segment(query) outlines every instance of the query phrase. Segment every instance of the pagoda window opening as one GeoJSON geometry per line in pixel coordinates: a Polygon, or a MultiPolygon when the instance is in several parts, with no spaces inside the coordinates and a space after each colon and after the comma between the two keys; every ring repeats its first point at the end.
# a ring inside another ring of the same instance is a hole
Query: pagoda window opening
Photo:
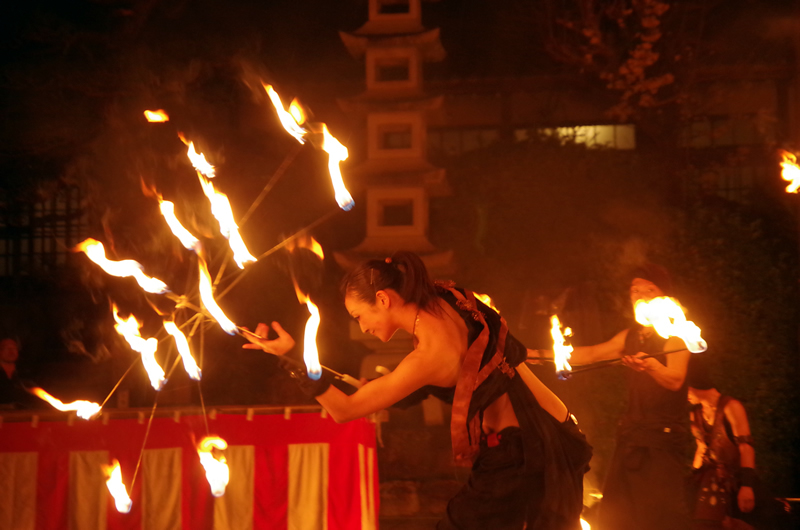
{"type": "Polygon", "coordinates": [[[410,124],[399,124],[395,125],[387,125],[380,128],[380,148],[386,150],[396,150],[411,149],[413,145],[412,128],[410,124]]]}
{"type": "Polygon", "coordinates": [[[410,0],[378,0],[378,13],[381,14],[391,15],[398,14],[409,14],[411,9],[410,0]]]}
{"type": "Polygon", "coordinates": [[[408,59],[395,59],[391,60],[382,60],[376,64],[376,82],[385,82],[408,81],[410,78],[410,65],[408,59]]]}
{"type": "Polygon", "coordinates": [[[411,199],[393,199],[380,202],[380,211],[379,226],[393,227],[402,226],[414,226],[414,201],[411,199]]]}

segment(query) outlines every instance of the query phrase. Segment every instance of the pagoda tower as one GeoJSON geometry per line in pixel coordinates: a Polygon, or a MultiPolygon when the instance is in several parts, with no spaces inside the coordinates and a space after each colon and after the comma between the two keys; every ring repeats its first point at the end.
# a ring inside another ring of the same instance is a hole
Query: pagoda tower
{"type": "MultiPolygon", "coordinates": [[[[427,159],[427,114],[441,108],[443,96],[428,97],[423,91],[423,63],[443,60],[446,54],[440,42],[438,29],[427,30],[421,24],[421,0],[369,0],[369,19],[363,26],[352,33],[340,32],[340,36],[352,57],[365,60],[366,90],[358,96],[337,101],[344,112],[361,115],[366,128],[366,156],[362,162],[348,171],[348,177],[366,188],[366,237],[356,248],[333,254],[338,263],[347,270],[367,258],[383,258],[398,250],[413,251],[421,257],[433,277],[452,274],[453,250],[438,251],[428,240],[429,198],[451,194],[444,170],[433,166],[427,159]]],[[[351,338],[362,342],[373,352],[362,360],[361,377],[376,377],[375,366],[394,368],[413,347],[411,336],[400,331],[393,341],[384,344],[374,337],[362,333],[354,321],[350,331],[351,338]]],[[[425,423],[441,424],[443,412],[438,403],[427,400],[423,403],[425,423]]]]}
{"type": "Polygon", "coordinates": [[[366,237],[356,248],[336,254],[337,261],[346,269],[366,258],[387,256],[396,250],[409,250],[419,254],[434,274],[449,272],[452,251],[438,252],[428,239],[429,198],[450,194],[444,170],[433,166],[427,159],[427,114],[441,107],[443,96],[429,97],[423,93],[423,63],[443,60],[446,54],[440,43],[438,29],[426,30],[421,23],[421,0],[369,0],[369,19],[363,26],[352,33],[340,32],[341,39],[352,57],[365,60],[366,91],[352,98],[337,100],[344,112],[361,115],[366,123],[366,155],[364,160],[348,172],[350,178],[366,188],[366,237]]]}

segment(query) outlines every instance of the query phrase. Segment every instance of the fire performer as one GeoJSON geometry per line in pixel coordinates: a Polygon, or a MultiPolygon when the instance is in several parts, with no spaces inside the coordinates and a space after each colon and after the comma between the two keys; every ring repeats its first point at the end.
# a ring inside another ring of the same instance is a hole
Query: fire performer
{"type": "MultiPolygon", "coordinates": [[[[420,258],[409,252],[398,252],[388,259],[367,261],[346,275],[342,283],[346,309],[363,330],[387,342],[399,328],[413,335],[415,348],[391,373],[371,381],[349,396],[332,386],[327,376],[315,381],[295,372],[301,385],[339,422],[363,417],[396,404],[433,394],[453,404],[451,433],[455,460],[473,464],[469,481],[449,503],[446,516],[438,525],[438,529],[516,529],[571,530],[580,528],[583,474],[588,470],[591,448],[564,404],[525,366],[526,348],[509,333],[505,322],[497,312],[477,301],[472,293],[447,283],[432,283],[420,258]]],[[[282,356],[294,346],[294,340],[277,323],[272,324],[279,337],[270,341],[247,336],[254,343],[245,346],[282,356]]],[[[265,324],[259,324],[255,334],[265,338],[269,330],[265,324]]]]}
{"type": "MultiPolygon", "coordinates": [[[[689,471],[688,453],[691,442],[686,412],[687,386],[685,379],[690,353],[678,337],[661,338],[652,327],[635,326],[620,332],[607,342],[593,346],[575,347],[570,362],[581,364],[621,358],[623,364],[631,369],[628,374],[628,407],[619,423],[616,448],[606,478],[597,526],[601,530],[684,530],[690,526],[685,481],[689,471]],[[662,356],[641,358],[648,354],[679,350],[662,356]]],[[[633,272],[630,288],[630,303],[670,295],[672,278],[664,268],[654,264],[647,264],[633,272]]]]}

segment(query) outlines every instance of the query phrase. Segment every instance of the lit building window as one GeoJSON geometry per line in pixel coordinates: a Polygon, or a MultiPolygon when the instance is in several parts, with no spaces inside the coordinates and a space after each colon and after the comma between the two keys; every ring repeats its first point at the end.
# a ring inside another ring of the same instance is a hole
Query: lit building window
{"type": "Polygon", "coordinates": [[[613,125],[591,125],[568,127],[530,129],[515,129],[515,138],[518,142],[528,140],[533,133],[544,137],[557,139],[563,143],[569,142],[584,145],[590,148],[600,148],[624,150],[631,150],[636,148],[635,133],[635,126],[631,124],[617,124],[613,125]]]}

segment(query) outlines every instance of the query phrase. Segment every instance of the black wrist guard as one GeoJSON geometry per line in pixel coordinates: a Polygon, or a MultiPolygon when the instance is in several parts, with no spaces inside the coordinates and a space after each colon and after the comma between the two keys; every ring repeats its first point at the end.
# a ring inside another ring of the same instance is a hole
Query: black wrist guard
{"type": "Polygon", "coordinates": [[[314,380],[310,378],[304,365],[290,360],[283,357],[279,357],[279,365],[286,370],[301,390],[310,397],[315,398],[323,393],[331,386],[332,378],[329,373],[323,370],[319,380],[314,380]]]}
{"type": "Polygon", "coordinates": [[[757,475],[755,469],[747,467],[742,467],[739,473],[740,483],[740,487],[748,487],[753,488],[757,480],[757,475]]]}

